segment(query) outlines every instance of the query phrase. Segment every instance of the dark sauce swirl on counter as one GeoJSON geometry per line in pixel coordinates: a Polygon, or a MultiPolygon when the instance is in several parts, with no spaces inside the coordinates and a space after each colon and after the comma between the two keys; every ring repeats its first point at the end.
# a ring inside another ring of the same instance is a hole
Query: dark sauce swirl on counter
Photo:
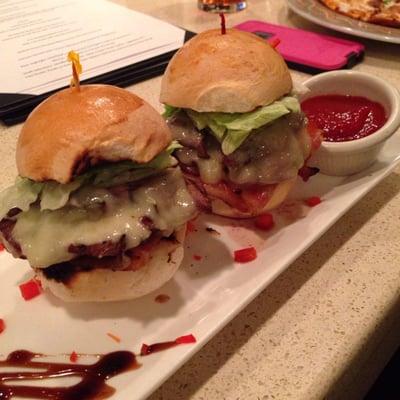
{"type": "Polygon", "coordinates": [[[118,351],[103,355],[95,364],[80,364],[58,363],[39,361],[34,361],[35,358],[43,357],[43,355],[34,353],[24,350],[20,350],[10,353],[6,360],[0,362],[0,400],[6,400],[11,399],[15,396],[26,398],[64,400],[103,399],[109,397],[115,393],[115,389],[105,383],[109,378],[126,371],[138,368],[140,366],[137,362],[134,354],[128,351],[118,351]],[[19,385],[12,385],[11,382],[16,382],[38,380],[53,378],[67,377],[72,376],[80,377],[81,381],[74,385],[63,387],[54,387],[19,385]],[[29,369],[34,369],[38,371],[26,372],[1,372],[1,369],[7,367],[19,367],[24,370],[29,369]]]}

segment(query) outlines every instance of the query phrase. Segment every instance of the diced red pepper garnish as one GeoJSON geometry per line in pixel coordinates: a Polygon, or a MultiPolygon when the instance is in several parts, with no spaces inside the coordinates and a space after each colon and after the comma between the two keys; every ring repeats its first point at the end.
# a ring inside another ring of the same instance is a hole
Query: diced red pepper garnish
{"type": "Polygon", "coordinates": [[[241,250],[236,250],[234,253],[234,260],[237,262],[244,263],[249,262],[257,258],[257,253],[255,248],[253,247],[248,247],[250,248],[239,249],[241,250]]]}
{"type": "Polygon", "coordinates": [[[203,257],[200,255],[194,254],[193,257],[194,260],[201,261],[203,257]]]}
{"type": "Polygon", "coordinates": [[[259,229],[267,231],[273,228],[275,224],[274,222],[273,215],[269,213],[267,213],[256,217],[255,222],[255,226],[259,229]]]}
{"type": "Polygon", "coordinates": [[[0,319],[0,333],[1,333],[5,330],[6,326],[4,320],[2,319],[0,319]]]}
{"type": "Polygon", "coordinates": [[[118,343],[122,342],[121,341],[121,338],[116,335],[112,333],[108,332],[107,335],[108,336],[112,339],[118,343]]]}
{"type": "Polygon", "coordinates": [[[5,247],[1,242],[0,244],[0,251],[2,251],[6,248],[5,247]]]}
{"type": "Polygon", "coordinates": [[[76,363],[78,361],[78,357],[79,357],[77,353],[74,350],[70,355],[70,360],[72,363],[76,363]]]}
{"type": "Polygon", "coordinates": [[[196,343],[196,338],[191,334],[187,335],[181,336],[175,339],[175,342],[178,344],[185,344],[196,343]]]}
{"type": "Polygon", "coordinates": [[[321,203],[321,198],[317,196],[313,196],[311,197],[306,199],[305,202],[309,207],[313,207],[321,203]]]}
{"type": "Polygon", "coordinates": [[[187,233],[191,233],[197,231],[196,227],[193,221],[188,221],[187,224],[187,233]]]}
{"type": "Polygon", "coordinates": [[[34,278],[20,285],[19,286],[22,296],[26,301],[31,299],[41,294],[42,292],[42,288],[40,283],[41,282],[34,278]]]}

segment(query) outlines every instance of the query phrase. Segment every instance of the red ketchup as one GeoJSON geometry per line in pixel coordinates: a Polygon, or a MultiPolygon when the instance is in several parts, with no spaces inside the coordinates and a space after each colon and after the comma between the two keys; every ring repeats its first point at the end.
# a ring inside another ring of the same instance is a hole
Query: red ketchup
{"type": "Polygon", "coordinates": [[[309,98],[303,101],[301,105],[302,109],[307,116],[310,122],[314,124],[323,131],[324,141],[337,142],[348,141],[363,138],[375,132],[383,126],[387,120],[384,108],[381,104],[372,101],[367,98],[347,95],[324,95],[309,98]]]}

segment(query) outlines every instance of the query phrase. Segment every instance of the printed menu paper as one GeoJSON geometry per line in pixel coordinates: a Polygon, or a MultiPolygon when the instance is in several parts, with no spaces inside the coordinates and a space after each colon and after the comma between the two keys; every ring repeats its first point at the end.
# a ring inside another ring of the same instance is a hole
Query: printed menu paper
{"type": "Polygon", "coordinates": [[[0,0],[0,61],[1,65],[0,82],[0,93],[20,93],[38,95],[68,85],[71,77],[71,67],[67,59],[68,51],[73,50],[79,53],[83,70],[81,80],[91,78],[180,48],[184,42],[185,31],[165,22],[104,0],[0,0]]]}

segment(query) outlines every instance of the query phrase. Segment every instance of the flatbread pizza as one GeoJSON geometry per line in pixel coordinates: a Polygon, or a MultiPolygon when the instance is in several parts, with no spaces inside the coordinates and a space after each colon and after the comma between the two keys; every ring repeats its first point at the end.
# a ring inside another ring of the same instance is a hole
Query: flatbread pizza
{"type": "Polygon", "coordinates": [[[390,0],[388,1],[383,1],[379,12],[372,17],[370,22],[379,24],[384,25],[400,28],[400,0],[390,0]]]}
{"type": "Polygon", "coordinates": [[[344,15],[367,22],[388,26],[400,28],[400,0],[319,0],[329,8],[344,15]]]}

